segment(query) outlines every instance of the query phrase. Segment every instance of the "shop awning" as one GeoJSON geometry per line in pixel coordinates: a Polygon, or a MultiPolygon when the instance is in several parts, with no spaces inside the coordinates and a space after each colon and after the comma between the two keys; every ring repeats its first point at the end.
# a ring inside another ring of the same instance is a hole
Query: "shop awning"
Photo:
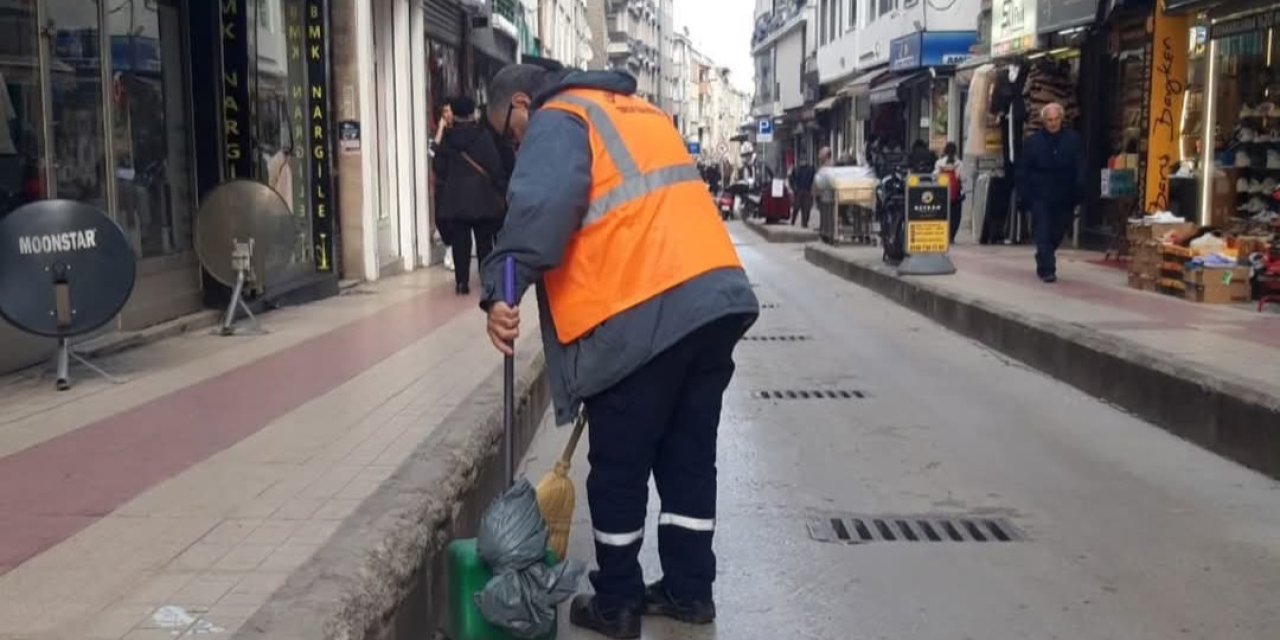
{"type": "Polygon", "coordinates": [[[840,95],[836,95],[824,99],[815,104],[814,108],[815,112],[829,111],[841,100],[845,97],[840,95]]]}
{"type": "Polygon", "coordinates": [[[880,78],[889,72],[883,69],[877,69],[867,72],[851,81],[843,87],[837,93],[838,96],[847,97],[854,97],[866,95],[870,92],[871,85],[880,78]]]}
{"type": "Polygon", "coordinates": [[[881,83],[874,86],[869,95],[869,100],[872,105],[899,102],[898,88],[908,83],[930,76],[929,72],[925,70],[898,75],[887,79],[881,83]]]}

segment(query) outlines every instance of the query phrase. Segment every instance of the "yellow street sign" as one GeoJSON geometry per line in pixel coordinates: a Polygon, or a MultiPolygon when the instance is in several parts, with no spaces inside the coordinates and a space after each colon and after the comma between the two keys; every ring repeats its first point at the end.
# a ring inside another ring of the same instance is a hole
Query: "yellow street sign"
{"type": "Polygon", "coordinates": [[[914,255],[933,253],[945,253],[949,247],[949,224],[947,220],[931,221],[914,221],[908,222],[907,235],[907,254],[914,255]]]}

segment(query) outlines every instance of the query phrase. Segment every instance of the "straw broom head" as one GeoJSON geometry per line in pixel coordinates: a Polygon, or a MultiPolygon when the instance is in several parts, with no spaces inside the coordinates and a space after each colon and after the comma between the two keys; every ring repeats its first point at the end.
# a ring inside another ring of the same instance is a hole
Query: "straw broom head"
{"type": "Polygon", "coordinates": [[[575,487],[568,475],[576,446],[585,425],[585,416],[579,415],[568,443],[561,457],[557,462],[554,469],[541,479],[535,489],[538,504],[549,531],[549,547],[555,553],[557,558],[562,560],[566,558],[568,541],[575,505],[575,487]]]}

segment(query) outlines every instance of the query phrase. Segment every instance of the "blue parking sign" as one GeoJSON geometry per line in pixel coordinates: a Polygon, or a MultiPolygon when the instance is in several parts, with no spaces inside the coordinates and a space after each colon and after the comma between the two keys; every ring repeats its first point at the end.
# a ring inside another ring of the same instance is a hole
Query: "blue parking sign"
{"type": "Polygon", "coordinates": [[[774,122],[770,119],[766,118],[758,121],[757,142],[760,143],[767,143],[773,141],[774,129],[774,122]]]}

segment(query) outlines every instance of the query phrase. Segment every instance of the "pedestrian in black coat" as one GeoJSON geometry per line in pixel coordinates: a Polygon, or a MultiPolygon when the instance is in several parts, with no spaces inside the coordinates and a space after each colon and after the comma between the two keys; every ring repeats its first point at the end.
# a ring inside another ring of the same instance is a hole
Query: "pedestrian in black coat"
{"type": "Polygon", "coordinates": [[[1019,197],[1031,212],[1032,229],[1037,249],[1036,258],[1038,276],[1046,283],[1056,282],[1056,252],[1063,241],[1074,217],[1075,206],[1079,203],[1084,179],[1084,157],[1082,140],[1076,132],[1063,126],[1063,108],[1055,102],[1042,108],[1041,115],[1045,128],[1026,141],[1017,166],[1017,190],[1019,197]]]}
{"type": "Polygon", "coordinates": [[[478,259],[482,262],[490,253],[505,216],[507,183],[509,176],[491,131],[477,120],[475,102],[462,96],[451,101],[451,115],[441,121],[442,132],[434,166],[440,191],[437,201],[436,222],[453,253],[457,294],[464,295],[470,293],[471,257],[473,235],[478,259]]]}

